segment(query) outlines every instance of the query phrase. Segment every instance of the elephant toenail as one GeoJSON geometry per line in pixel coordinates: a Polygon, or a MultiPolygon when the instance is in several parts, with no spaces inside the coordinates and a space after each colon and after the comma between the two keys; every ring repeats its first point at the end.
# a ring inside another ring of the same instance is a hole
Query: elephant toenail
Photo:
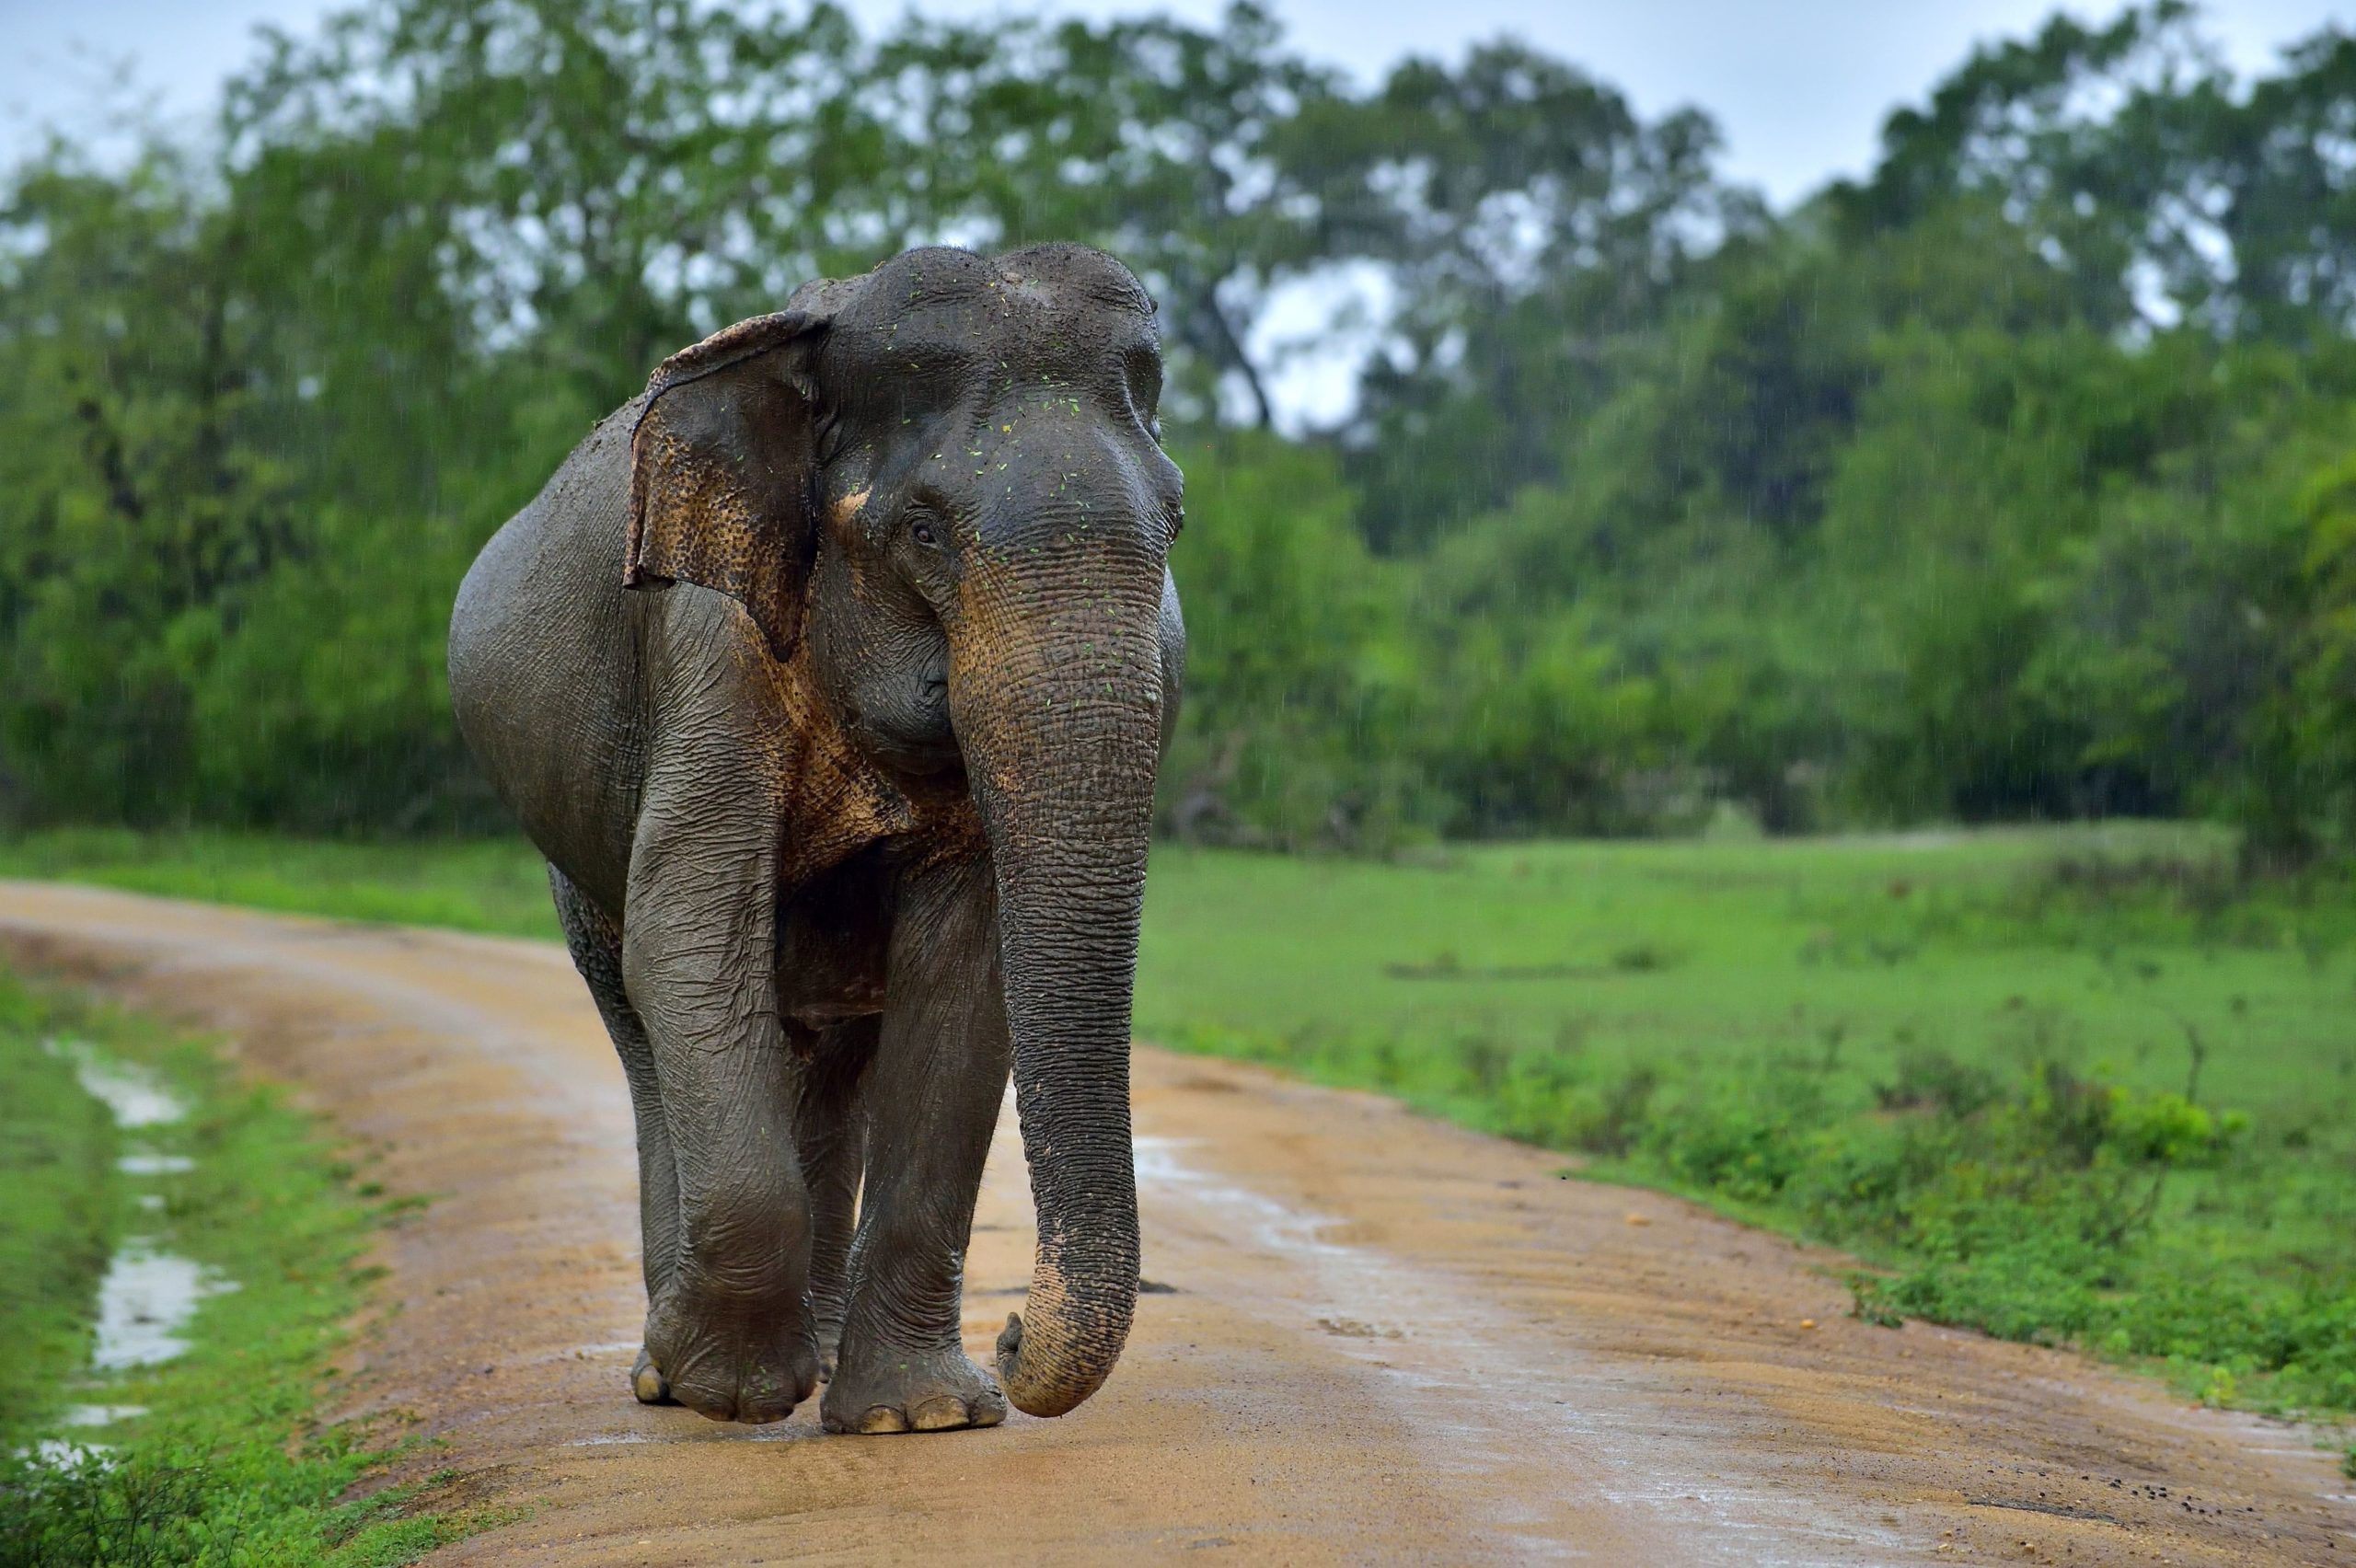
{"type": "Polygon", "coordinates": [[[938,1395],[921,1401],[911,1412],[913,1427],[918,1431],[934,1431],[956,1428],[969,1424],[969,1416],[964,1401],[953,1395],[938,1395]]]}
{"type": "Polygon", "coordinates": [[[666,1402],[669,1397],[667,1382],[661,1372],[650,1363],[641,1363],[632,1373],[632,1389],[636,1398],[641,1403],[656,1404],[666,1402]]]}
{"type": "Polygon", "coordinates": [[[899,1410],[887,1406],[875,1406],[869,1409],[861,1417],[857,1430],[863,1435],[883,1435],[905,1433],[909,1430],[907,1420],[899,1410]]]}

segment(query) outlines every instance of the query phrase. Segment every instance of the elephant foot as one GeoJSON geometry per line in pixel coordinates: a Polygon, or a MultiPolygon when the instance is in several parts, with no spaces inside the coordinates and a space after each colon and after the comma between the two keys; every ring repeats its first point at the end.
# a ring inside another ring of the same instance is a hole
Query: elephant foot
{"type": "Polygon", "coordinates": [[[631,1389],[639,1402],[651,1405],[676,1405],[679,1402],[672,1396],[667,1380],[653,1363],[646,1349],[641,1348],[630,1376],[631,1389]]]}
{"type": "Polygon", "coordinates": [[[761,1424],[782,1420],[816,1388],[819,1367],[815,1350],[796,1312],[731,1312],[724,1315],[697,1311],[683,1295],[669,1297],[649,1315],[644,1348],[632,1376],[632,1390],[643,1403],[673,1402],[713,1420],[761,1424]]]}
{"type": "Polygon", "coordinates": [[[830,1432],[877,1435],[994,1426],[1005,1421],[1007,1401],[993,1379],[954,1346],[921,1356],[884,1350],[863,1355],[847,1349],[821,1403],[822,1424],[830,1432]]]}

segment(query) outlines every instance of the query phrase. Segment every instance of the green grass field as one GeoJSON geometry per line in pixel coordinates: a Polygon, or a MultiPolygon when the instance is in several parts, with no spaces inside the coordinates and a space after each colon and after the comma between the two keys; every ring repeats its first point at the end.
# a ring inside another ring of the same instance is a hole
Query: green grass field
{"type": "Polygon", "coordinates": [[[1900,1064],[1940,1053],[2002,1070],[2049,1059],[2144,1090],[2181,1090],[2190,1077],[2195,1038],[2205,1052],[2200,1097],[2328,1141],[2356,1120],[2356,899],[2342,889],[2246,895],[2230,884],[2228,844],[2195,830],[2108,830],[1741,844],[1560,844],[1470,849],[1417,868],[1170,851],[1156,862],[1140,981],[1139,1031],[1155,1038],[1277,1055],[1318,1074],[1363,1082],[1372,1056],[1395,1054],[1391,1086],[1449,1115],[1569,1147],[1542,1125],[1512,1125],[1491,1080],[1515,1061],[1577,1059],[1602,1070],[1712,1075],[1737,1064],[1771,1063],[1854,1088],[1886,1081],[1900,1064]]]}
{"type": "MultiPolygon", "coordinates": [[[[1178,1047],[1261,1059],[1321,1080],[1388,1091],[1438,1114],[1576,1155],[1583,1171],[1685,1193],[1750,1219],[1846,1245],[1874,1266],[1853,1283],[1865,1317],[1926,1316],[2150,1364],[2213,1401],[2325,1412],[2356,1411],[2356,896],[2345,880],[2243,884],[2225,838],[2202,829],[2153,825],[1790,841],[1523,845],[1450,849],[1412,865],[1164,848],[1154,863],[1138,992],[1138,1033],[1178,1047]]],[[[142,839],[110,834],[40,838],[0,850],[0,870],[333,914],[552,936],[536,861],[520,846],[297,846],[262,838],[142,839]]]]}
{"type": "Polygon", "coordinates": [[[179,897],[360,920],[438,926],[560,940],[542,862],[524,843],[511,840],[437,841],[383,846],[307,841],[247,835],[144,835],[119,829],[77,829],[0,841],[0,876],[66,880],[179,897]]]}
{"type": "Polygon", "coordinates": [[[392,1568],[484,1521],[434,1512],[432,1484],[350,1494],[387,1457],[365,1426],[328,1424],[317,1414],[338,1348],[375,1274],[362,1259],[376,1226],[398,1216],[275,1091],[243,1083],[202,1043],[58,993],[32,990],[0,972],[0,1341],[10,1352],[0,1363],[0,1568],[392,1568]],[[134,1235],[136,1254],[165,1254],[202,1267],[210,1285],[183,1331],[185,1352],[155,1364],[104,1370],[92,1366],[97,1296],[111,1253],[134,1235]],[[82,1087],[58,1042],[150,1074],[189,1108],[182,1120],[121,1130],[82,1087]],[[133,1151],[148,1158],[144,1170],[124,1172],[116,1161],[133,1151]],[[72,1442],[74,1450],[41,1452],[40,1440],[72,1442]]]}

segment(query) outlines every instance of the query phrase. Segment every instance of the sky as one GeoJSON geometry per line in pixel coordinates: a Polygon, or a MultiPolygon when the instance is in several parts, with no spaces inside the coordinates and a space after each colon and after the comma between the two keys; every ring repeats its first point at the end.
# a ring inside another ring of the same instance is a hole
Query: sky
{"type": "MultiPolygon", "coordinates": [[[[1296,45],[1369,81],[1408,52],[1458,57],[1469,43],[1509,32],[1622,86],[1647,116],[1690,103],[1710,110],[1728,135],[1727,171],[1787,204],[1835,176],[1868,167],[1883,118],[1900,102],[1916,101],[1979,40],[2027,33],[2056,7],[2045,0],[1273,0],[1296,45]]],[[[30,145],[40,122],[74,125],[76,111],[116,66],[129,62],[133,80],[168,114],[194,116],[252,49],[252,29],[266,22],[301,32],[332,6],[332,0],[0,0],[0,160],[30,145]]],[[[2207,24],[2242,72],[2265,68],[2281,46],[2329,22],[2356,23],[2356,0],[2209,0],[2207,24]]],[[[969,17],[1016,10],[1100,17],[1157,7],[1202,23],[1214,19],[1225,0],[1165,0],[1156,7],[1122,0],[921,0],[928,14],[969,17]]],[[[848,0],[849,8],[871,25],[887,24],[907,8],[906,0],[848,0]]],[[[2078,0],[2065,7],[2090,20],[2117,14],[2117,0],[2078,0]]]]}

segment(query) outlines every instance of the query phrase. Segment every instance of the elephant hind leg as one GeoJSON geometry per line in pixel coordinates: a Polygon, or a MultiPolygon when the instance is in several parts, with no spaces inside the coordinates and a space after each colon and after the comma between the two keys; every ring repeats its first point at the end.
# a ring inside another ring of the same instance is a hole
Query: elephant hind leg
{"type": "Polygon", "coordinates": [[[832,1378],[849,1298],[849,1262],[865,1158],[868,1118],[862,1090],[877,1048],[880,1020],[870,1016],[831,1026],[819,1033],[799,1080],[793,1109],[793,1136],[811,1204],[812,1248],[809,1289],[823,1377],[832,1378]]]}
{"type": "MultiPolygon", "coordinates": [[[[639,1163],[643,1275],[650,1301],[668,1284],[676,1264],[678,1229],[677,1185],[671,1138],[662,1111],[652,1046],[646,1030],[623,988],[621,928],[553,864],[549,868],[551,894],[572,962],[585,983],[621,1061],[632,1101],[639,1163]]],[[[633,1393],[643,1403],[671,1403],[667,1384],[642,1349],[630,1375],[633,1393]]]]}

